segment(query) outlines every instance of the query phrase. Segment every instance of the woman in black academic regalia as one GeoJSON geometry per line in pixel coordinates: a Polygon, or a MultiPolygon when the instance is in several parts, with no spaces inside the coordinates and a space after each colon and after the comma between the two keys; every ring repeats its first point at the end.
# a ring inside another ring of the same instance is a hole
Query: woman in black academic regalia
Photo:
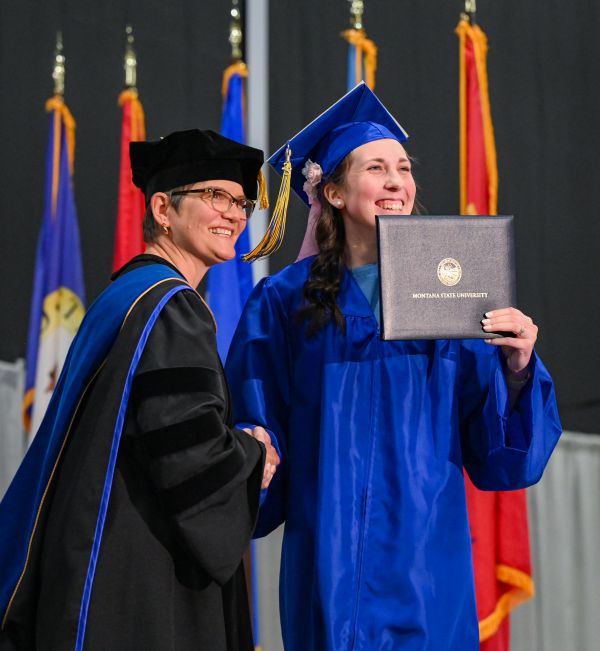
{"type": "Polygon", "coordinates": [[[256,522],[260,488],[267,486],[279,460],[261,427],[247,433],[232,427],[229,393],[216,347],[214,316],[195,289],[211,266],[235,257],[235,243],[254,207],[263,153],[212,132],[176,132],[157,142],[131,143],[133,182],[144,191],[148,207],[143,227],[147,250],[124,266],[90,309],[73,344],[49,411],[0,509],[1,546],[2,626],[0,648],[26,650],[109,649],[250,651],[253,647],[242,558],[256,522]]]}

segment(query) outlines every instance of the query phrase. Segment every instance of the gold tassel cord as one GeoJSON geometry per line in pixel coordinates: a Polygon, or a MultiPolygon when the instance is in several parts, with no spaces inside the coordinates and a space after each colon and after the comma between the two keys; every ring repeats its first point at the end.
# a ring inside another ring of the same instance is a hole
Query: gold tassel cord
{"type": "Polygon", "coordinates": [[[259,199],[259,205],[260,209],[264,210],[269,208],[269,202],[266,181],[265,176],[261,168],[258,175],[259,199]]]}
{"type": "Polygon", "coordinates": [[[487,68],[487,38],[485,34],[476,24],[473,28],[473,41],[481,102],[483,119],[484,137],[486,160],[488,174],[489,214],[495,215],[497,211],[498,181],[498,173],[495,141],[489,96],[487,68]]]}
{"type": "Polygon", "coordinates": [[[71,113],[60,95],[55,95],[47,101],[45,107],[48,113],[54,112],[54,132],[55,136],[54,141],[53,164],[52,193],[52,214],[55,215],[58,190],[60,170],[61,130],[61,124],[64,123],[66,135],[67,149],[70,174],[73,175],[74,163],[75,139],[75,133],[76,123],[71,113]]]}
{"type": "Polygon", "coordinates": [[[349,29],[342,32],[342,37],[356,48],[357,63],[356,68],[356,84],[362,80],[362,67],[361,63],[364,55],[364,63],[365,81],[370,89],[374,91],[375,85],[375,77],[377,66],[377,47],[373,41],[367,37],[363,29],[349,29]]]}
{"type": "Polygon", "coordinates": [[[242,61],[235,61],[224,70],[222,82],[222,96],[225,100],[227,93],[230,78],[235,74],[237,74],[243,78],[248,78],[248,70],[246,64],[242,61]]]}
{"type": "Polygon", "coordinates": [[[286,152],[286,158],[283,166],[281,183],[277,199],[269,225],[265,234],[257,246],[250,252],[241,257],[246,262],[252,262],[263,257],[265,257],[276,251],[280,246],[284,238],[287,212],[290,197],[292,168],[291,161],[291,150],[288,145],[286,152]]]}
{"type": "Polygon", "coordinates": [[[467,91],[466,51],[467,41],[471,41],[473,45],[481,105],[484,136],[484,141],[487,171],[488,175],[488,212],[492,215],[497,213],[498,179],[497,157],[489,96],[486,61],[487,53],[487,38],[482,30],[477,26],[472,26],[466,17],[462,17],[455,31],[459,37],[459,114],[460,126],[459,130],[460,170],[460,204],[461,214],[473,214],[473,208],[467,205],[467,115],[466,97],[467,91]]]}
{"type": "MultiPolygon", "coordinates": [[[[224,71],[222,81],[222,94],[223,104],[227,101],[230,80],[234,75],[238,75],[244,80],[248,78],[248,68],[244,61],[240,60],[236,60],[227,67],[224,71]]],[[[258,177],[260,206],[261,209],[267,209],[269,205],[265,179],[261,170],[258,177]]],[[[244,122],[244,131],[245,129],[246,103],[245,91],[242,94],[242,114],[244,122]]]]}
{"type": "Polygon", "coordinates": [[[47,112],[57,111],[61,116],[65,124],[70,168],[71,173],[73,173],[75,142],[75,133],[76,123],[71,113],[61,97],[56,95],[47,100],[45,107],[47,112]]]}
{"type": "Polygon", "coordinates": [[[118,101],[118,105],[122,108],[127,101],[133,101],[138,99],[138,92],[134,89],[126,89],[119,94],[118,101]]]}
{"type": "Polygon", "coordinates": [[[535,595],[535,587],[531,576],[525,572],[516,568],[502,564],[496,565],[496,576],[497,580],[510,586],[510,589],[499,597],[494,611],[489,615],[479,622],[479,631],[481,643],[497,633],[503,621],[510,613],[514,609],[535,595]]]}
{"type": "Polygon", "coordinates": [[[122,108],[127,102],[131,102],[131,140],[136,141],[145,140],[146,135],[145,130],[145,116],[142,105],[139,99],[138,92],[134,89],[126,89],[119,95],[118,104],[122,108]]]}
{"type": "Polygon", "coordinates": [[[244,61],[240,60],[236,60],[227,67],[224,71],[222,81],[222,100],[224,106],[227,98],[231,76],[238,75],[242,78],[242,82],[244,86],[242,94],[242,117],[244,124],[244,132],[246,129],[246,104],[245,81],[248,77],[248,68],[244,61]]]}
{"type": "Polygon", "coordinates": [[[145,116],[141,102],[136,98],[132,104],[132,135],[137,140],[145,140],[146,136],[145,123],[145,116]]]}
{"type": "Polygon", "coordinates": [[[466,66],[465,57],[466,41],[468,29],[468,17],[462,17],[455,31],[459,38],[459,175],[460,197],[460,213],[463,215],[467,213],[467,176],[466,172],[467,168],[466,155],[467,151],[466,134],[466,66]]]}

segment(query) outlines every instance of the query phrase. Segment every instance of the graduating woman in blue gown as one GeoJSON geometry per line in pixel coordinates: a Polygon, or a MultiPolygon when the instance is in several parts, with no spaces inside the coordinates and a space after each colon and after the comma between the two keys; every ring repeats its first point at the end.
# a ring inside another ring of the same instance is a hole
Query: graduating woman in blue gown
{"type": "MultiPolygon", "coordinates": [[[[263,537],[285,522],[280,581],[281,621],[287,651],[411,650],[476,651],[479,645],[463,467],[480,489],[501,490],[522,488],[538,481],[561,432],[552,381],[533,349],[538,330],[531,318],[514,308],[499,306],[482,321],[483,330],[510,332],[515,336],[494,339],[385,341],[380,338],[374,215],[411,214],[416,196],[410,161],[402,145],[407,135],[366,87],[360,85],[290,141],[291,186],[312,206],[304,252],[316,241],[315,255],[305,257],[261,282],[249,298],[230,351],[227,368],[235,405],[235,420],[245,427],[266,427],[282,461],[268,490],[264,491],[256,535],[263,537]]],[[[270,161],[280,171],[286,155],[283,147],[270,161]]]]}

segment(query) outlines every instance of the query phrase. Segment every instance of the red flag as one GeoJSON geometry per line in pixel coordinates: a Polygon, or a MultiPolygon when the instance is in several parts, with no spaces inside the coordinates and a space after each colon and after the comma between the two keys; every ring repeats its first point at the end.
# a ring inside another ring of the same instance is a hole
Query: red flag
{"type": "Polygon", "coordinates": [[[494,136],[488,90],[487,75],[487,37],[477,25],[471,25],[467,19],[461,19],[457,28],[460,41],[459,49],[460,81],[459,97],[460,107],[460,199],[462,214],[474,214],[491,215],[496,214],[498,179],[494,136]]]}
{"type": "MultiPolygon", "coordinates": [[[[534,595],[530,555],[526,495],[525,491],[495,492],[478,491],[465,475],[469,516],[471,531],[481,651],[507,651],[509,647],[509,611],[534,595]]],[[[483,31],[463,17],[456,30],[459,37],[460,85],[460,214],[496,215],[498,180],[495,145],[487,82],[487,39],[483,31]]]]}
{"type": "Polygon", "coordinates": [[[482,651],[505,651],[509,649],[509,611],[533,596],[534,590],[530,557],[526,494],[524,490],[504,492],[481,491],[474,487],[469,478],[465,475],[468,508],[471,531],[480,638],[482,651]]]}
{"type": "Polygon", "coordinates": [[[145,140],[145,125],[143,109],[136,90],[127,88],[119,97],[119,104],[123,109],[121,139],[121,146],[117,218],[113,262],[113,271],[118,269],[134,256],[143,252],[144,248],[142,229],[142,223],[145,210],[145,200],[142,192],[132,184],[132,180],[129,153],[129,142],[145,140]]]}

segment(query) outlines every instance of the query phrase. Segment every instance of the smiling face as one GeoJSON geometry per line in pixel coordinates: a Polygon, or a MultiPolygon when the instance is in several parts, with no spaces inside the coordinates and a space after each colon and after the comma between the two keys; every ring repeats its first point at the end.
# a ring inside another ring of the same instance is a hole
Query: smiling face
{"type": "MultiPolygon", "coordinates": [[[[224,213],[220,213],[212,207],[209,193],[205,194],[185,194],[176,211],[172,204],[168,209],[167,214],[172,242],[179,250],[195,258],[207,267],[235,258],[235,244],[239,236],[246,226],[245,212],[235,203],[224,213]]],[[[244,199],[243,187],[239,183],[227,180],[212,180],[195,183],[188,189],[214,188],[224,190],[235,198],[244,199]]]]}
{"type": "Polygon", "coordinates": [[[383,139],[364,144],[352,151],[343,186],[325,187],[325,196],[332,205],[340,210],[347,226],[363,229],[375,229],[375,215],[407,215],[412,212],[416,191],[416,187],[411,170],[411,163],[402,145],[394,139],[383,139]]]}

